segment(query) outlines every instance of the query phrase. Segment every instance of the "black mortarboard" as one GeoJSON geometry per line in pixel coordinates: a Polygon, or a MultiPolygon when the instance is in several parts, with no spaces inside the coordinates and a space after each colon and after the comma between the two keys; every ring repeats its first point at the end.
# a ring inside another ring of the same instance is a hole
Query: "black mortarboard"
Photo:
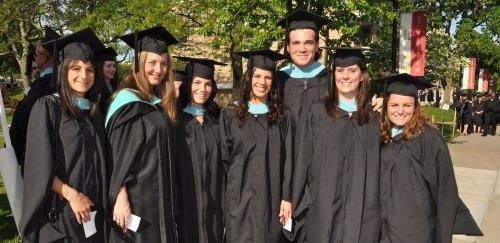
{"type": "Polygon", "coordinates": [[[398,74],[390,76],[386,78],[387,86],[386,95],[391,94],[395,94],[407,96],[417,97],[418,93],[418,90],[434,87],[432,84],[423,80],[410,75],[406,73],[401,73],[403,74],[398,74]]]}
{"type": "Polygon", "coordinates": [[[361,66],[365,66],[365,56],[362,51],[371,51],[375,49],[373,49],[360,47],[334,47],[333,49],[334,53],[333,55],[334,65],[340,67],[346,67],[357,64],[361,66]]]}
{"type": "Polygon", "coordinates": [[[301,9],[297,9],[286,16],[276,24],[284,28],[288,31],[287,32],[298,29],[311,29],[317,31],[323,26],[331,22],[330,20],[323,17],[306,11],[301,9]]]}
{"type": "Polygon", "coordinates": [[[176,58],[180,60],[188,62],[188,65],[186,66],[186,70],[191,70],[190,72],[186,71],[187,76],[192,78],[197,77],[199,77],[207,79],[212,79],[213,81],[214,73],[214,65],[226,65],[226,64],[213,60],[205,58],[197,58],[187,57],[173,56],[176,58]]]}
{"type": "Polygon", "coordinates": [[[119,38],[123,41],[129,46],[134,49],[135,61],[135,67],[136,73],[138,70],[138,53],[143,51],[147,52],[151,52],[160,55],[168,52],[168,46],[171,45],[177,44],[178,42],[164,27],[160,26],[157,26],[150,28],[139,31],[125,35],[119,38]]]}
{"type": "Polygon", "coordinates": [[[116,58],[117,54],[115,50],[111,47],[109,47],[98,53],[97,54],[96,60],[99,61],[116,61],[116,58]]]}
{"type": "Polygon", "coordinates": [[[52,56],[54,52],[54,47],[52,43],[50,42],[62,36],[60,35],[51,28],[49,26],[45,26],[44,29],[45,29],[45,33],[44,36],[41,41],[41,44],[52,56]]]}
{"type": "Polygon", "coordinates": [[[55,44],[57,49],[59,52],[59,60],[61,61],[67,58],[72,58],[84,61],[95,61],[95,54],[105,49],[104,45],[90,28],[86,28],[86,29],[64,36],[56,40],[55,44]]]}
{"type": "Polygon", "coordinates": [[[286,59],[286,56],[274,51],[267,49],[262,50],[254,50],[239,52],[234,53],[248,59],[249,59],[247,65],[247,70],[251,70],[255,67],[267,70],[274,71],[277,61],[281,60],[286,59]]]}
{"type": "Polygon", "coordinates": [[[164,27],[160,26],[156,26],[151,28],[146,29],[125,35],[119,38],[122,40],[129,46],[139,52],[145,51],[150,52],[157,54],[162,54],[168,52],[168,46],[171,45],[177,44],[178,42],[164,27]]]}
{"type": "Polygon", "coordinates": [[[175,79],[173,80],[177,81],[181,81],[182,83],[186,82],[186,72],[181,70],[176,70],[175,73],[175,79]]]}

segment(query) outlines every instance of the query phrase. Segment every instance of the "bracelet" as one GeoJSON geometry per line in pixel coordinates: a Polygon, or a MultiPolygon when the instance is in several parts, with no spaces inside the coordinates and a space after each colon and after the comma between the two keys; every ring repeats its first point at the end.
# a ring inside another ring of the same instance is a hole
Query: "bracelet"
{"type": "Polygon", "coordinates": [[[69,186],[67,184],[63,184],[62,187],[61,191],[63,196],[66,200],[70,200],[68,198],[69,191],[69,187],[68,189],[69,186]]]}

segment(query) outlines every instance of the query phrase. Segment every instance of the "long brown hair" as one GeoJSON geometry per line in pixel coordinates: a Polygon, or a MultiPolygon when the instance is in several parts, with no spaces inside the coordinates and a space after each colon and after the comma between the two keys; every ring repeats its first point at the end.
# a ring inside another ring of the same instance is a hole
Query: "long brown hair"
{"type": "MultiPolygon", "coordinates": [[[[282,121],[283,117],[283,109],[280,97],[280,93],[278,87],[278,81],[276,78],[276,72],[271,70],[263,69],[272,72],[272,81],[271,88],[268,95],[267,103],[269,110],[267,115],[268,121],[274,123],[278,123],[282,121]]],[[[252,71],[247,70],[244,74],[241,81],[240,98],[237,109],[237,116],[240,122],[239,126],[241,127],[244,125],[248,111],[248,102],[250,101],[252,92],[252,82],[253,74],[257,68],[254,67],[252,71]]]]}
{"type": "Polygon", "coordinates": [[[173,66],[171,62],[172,58],[168,54],[167,57],[168,69],[164,79],[156,86],[151,86],[148,81],[145,69],[146,59],[149,52],[139,52],[139,70],[135,70],[135,65],[133,65],[133,69],[131,73],[120,86],[120,87],[116,93],[123,89],[128,88],[136,90],[139,92],[139,98],[146,101],[151,101],[153,94],[161,99],[161,105],[175,126],[177,123],[177,113],[175,93],[175,88],[173,83],[174,77],[174,73],[172,67],[173,66]]]}
{"type": "MultiPolygon", "coordinates": [[[[72,92],[71,88],[68,83],[68,71],[73,64],[81,60],[77,59],[67,58],[58,66],[58,93],[60,97],[61,101],[61,106],[64,112],[71,117],[75,119],[81,118],[81,114],[75,106],[72,99],[72,92]]],[[[90,102],[90,116],[100,115],[98,111],[98,106],[100,94],[100,88],[101,86],[97,84],[96,75],[96,66],[94,62],[91,62],[94,69],[94,82],[91,88],[86,92],[85,96],[90,102]]]]}
{"type": "MultiPolygon", "coordinates": [[[[370,79],[366,68],[364,65],[356,64],[360,69],[362,73],[362,77],[361,82],[358,88],[358,92],[356,96],[357,110],[357,120],[359,125],[366,123],[369,119],[369,115],[371,111],[369,101],[370,79]]],[[[329,90],[325,98],[325,107],[328,114],[332,117],[339,117],[339,97],[338,90],[335,83],[335,72],[336,66],[334,65],[332,69],[332,73],[330,81],[330,85],[329,90]]]]}
{"type": "MultiPolygon", "coordinates": [[[[416,137],[422,133],[424,125],[429,125],[427,126],[435,127],[427,117],[425,116],[417,99],[415,97],[414,102],[414,106],[415,106],[412,117],[410,119],[405,125],[403,130],[402,137],[405,140],[410,140],[416,137]]],[[[385,115],[382,119],[381,126],[381,139],[383,144],[390,143],[392,139],[392,135],[391,130],[393,126],[389,118],[389,115],[387,111],[387,102],[383,102],[385,103],[383,108],[385,115]]],[[[388,100],[390,97],[390,93],[387,98],[388,100]]]]}

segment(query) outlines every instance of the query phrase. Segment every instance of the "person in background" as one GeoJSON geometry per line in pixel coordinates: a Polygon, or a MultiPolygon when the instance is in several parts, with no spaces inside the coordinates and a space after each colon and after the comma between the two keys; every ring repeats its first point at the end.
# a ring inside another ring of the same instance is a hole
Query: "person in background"
{"type": "Polygon", "coordinates": [[[474,97],[473,110],[473,123],[474,127],[473,131],[476,133],[482,133],[483,131],[482,126],[483,128],[483,124],[484,106],[483,97],[477,96],[474,97]]]}
{"type": "Polygon", "coordinates": [[[14,112],[11,124],[10,135],[18,162],[23,170],[27,129],[31,110],[37,99],[44,96],[51,94],[57,91],[53,76],[54,55],[55,49],[53,43],[55,40],[61,36],[55,32],[52,28],[45,26],[45,34],[41,41],[35,45],[34,61],[39,72],[39,77],[34,81],[25,97],[19,102],[14,112]]]}
{"type": "Polygon", "coordinates": [[[100,85],[104,86],[100,89],[102,90],[100,101],[100,106],[102,114],[106,114],[110,99],[113,93],[117,90],[119,82],[119,78],[117,74],[117,63],[116,59],[117,53],[112,47],[109,47],[97,54],[97,63],[98,67],[97,71],[100,85]]]}
{"type": "Polygon", "coordinates": [[[497,124],[500,120],[500,100],[496,95],[495,93],[491,93],[488,99],[486,100],[484,105],[485,121],[484,131],[482,135],[483,136],[491,135],[494,136],[496,135],[496,126],[497,124]]]}

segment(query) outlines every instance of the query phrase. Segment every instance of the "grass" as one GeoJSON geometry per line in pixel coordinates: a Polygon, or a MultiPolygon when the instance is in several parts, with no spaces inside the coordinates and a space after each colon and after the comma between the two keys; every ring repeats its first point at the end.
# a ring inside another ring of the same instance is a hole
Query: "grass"
{"type": "Polygon", "coordinates": [[[459,134],[457,133],[453,134],[454,124],[454,116],[455,114],[453,109],[446,110],[430,106],[424,106],[423,110],[428,118],[432,120],[436,125],[438,129],[447,142],[449,142],[459,134]]]}
{"type": "Polygon", "coordinates": [[[20,242],[20,238],[18,235],[14,220],[8,201],[5,189],[0,177],[0,242],[9,243],[20,242]]]}

